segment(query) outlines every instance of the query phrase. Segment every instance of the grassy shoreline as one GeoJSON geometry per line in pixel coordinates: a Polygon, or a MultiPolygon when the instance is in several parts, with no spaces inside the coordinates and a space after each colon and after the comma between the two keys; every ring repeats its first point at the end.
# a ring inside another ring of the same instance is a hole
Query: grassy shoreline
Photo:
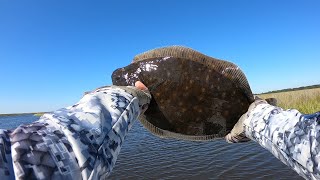
{"type": "Polygon", "coordinates": [[[0,114],[0,117],[5,116],[13,116],[28,115],[41,116],[47,112],[36,112],[34,113],[21,113],[7,114],[0,114]]]}
{"type": "Polygon", "coordinates": [[[320,88],[316,88],[312,89],[308,89],[291,91],[272,93],[266,94],[262,94],[258,95],[259,97],[264,98],[270,98],[272,97],[277,99],[278,101],[278,106],[284,109],[296,109],[300,111],[302,113],[309,114],[314,113],[320,111],[320,88]]]}

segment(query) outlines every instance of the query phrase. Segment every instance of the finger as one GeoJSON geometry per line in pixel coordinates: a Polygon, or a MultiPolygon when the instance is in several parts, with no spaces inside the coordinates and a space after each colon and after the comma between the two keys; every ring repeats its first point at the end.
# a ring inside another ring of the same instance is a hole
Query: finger
{"type": "Polygon", "coordinates": [[[148,108],[148,104],[144,104],[142,107],[142,110],[146,110],[148,108]]]}
{"type": "Polygon", "coordinates": [[[236,143],[240,142],[238,138],[237,140],[237,137],[235,137],[230,134],[229,134],[225,136],[225,141],[226,139],[227,143],[236,143]]]}
{"type": "Polygon", "coordinates": [[[225,140],[229,143],[238,143],[247,142],[251,140],[244,135],[246,134],[241,133],[243,134],[235,135],[231,133],[230,133],[225,136],[225,140]]]}
{"type": "Polygon", "coordinates": [[[141,90],[148,90],[148,89],[141,81],[137,81],[136,83],[135,81],[135,87],[136,87],[141,90]]]}
{"type": "Polygon", "coordinates": [[[229,143],[233,143],[229,140],[231,140],[231,134],[230,133],[226,135],[225,138],[226,142],[229,143]]]}
{"type": "Polygon", "coordinates": [[[239,142],[235,139],[237,138],[234,138],[231,134],[230,132],[229,135],[228,133],[225,137],[225,141],[226,139],[227,143],[236,143],[239,142]]]}
{"type": "Polygon", "coordinates": [[[141,114],[143,114],[148,108],[148,104],[144,104],[141,108],[141,114]]]}

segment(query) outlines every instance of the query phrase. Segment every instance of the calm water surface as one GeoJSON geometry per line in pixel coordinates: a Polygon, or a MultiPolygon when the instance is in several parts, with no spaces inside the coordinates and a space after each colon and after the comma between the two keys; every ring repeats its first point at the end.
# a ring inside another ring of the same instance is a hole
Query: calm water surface
{"type": "MultiPolygon", "coordinates": [[[[138,121],[129,133],[123,146],[115,167],[109,179],[195,179],[199,180],[204,179],[286,179],[294,180],[302,178],[292,170],[273,157],[273,155],[253,142],[238,144],[228,144],[222,140],[207,142],[191,142],[157,138],[144,129],[138,121]]],[[[0,117],[0,128],[9,129],[16,127],[20,124],[33,122],[39,118],[31,115],[23,115],[21,116],[14,116],[0,117]]]]}

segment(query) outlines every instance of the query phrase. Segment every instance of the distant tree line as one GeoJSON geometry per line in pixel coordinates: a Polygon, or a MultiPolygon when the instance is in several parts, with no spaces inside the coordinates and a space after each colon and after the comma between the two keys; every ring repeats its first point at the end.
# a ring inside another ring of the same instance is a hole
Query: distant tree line
{"type": "Polygon", "coordinates": [[[320,84],[316,85],[304,86],[301,87],[295,88],[290,88],[279,90],[271,91],[263,93],[260,94],[278,93],[281,92],[293,91],[302,90],[309,89],[320,88],[320,84]]]}

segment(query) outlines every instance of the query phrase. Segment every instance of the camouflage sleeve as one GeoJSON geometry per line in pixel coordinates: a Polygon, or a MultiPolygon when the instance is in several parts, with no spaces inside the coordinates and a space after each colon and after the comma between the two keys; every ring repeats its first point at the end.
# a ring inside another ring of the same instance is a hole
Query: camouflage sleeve
{"type": "Polygon", "coordinates": [[[87,94],[75,105],[52,112],[44,115],[37,121],[31,124],[26,125],[22,125],[13,130],[0,130],[0,175],[1,179],[69,179],[103,179],[108,176],[114,166],[122,144],[127,133],[140,113],[138,98],[133,96],[122,89],[114,87],[105,87],[87,94]]]}
{"type": "Polygon", "coordinates": [[[293,169],[300,175],[306,179],[320,179],[320,124],[320,112],[310,115],[304,115],[296,110],[288,110],[286,111],[278,107],[272,106],[268,104],[260,104],[247,114],[247,118],[244,123],[245,132],[247,137],[259,143],[263,147],[270,151],[274,156],[293,169]]]}

